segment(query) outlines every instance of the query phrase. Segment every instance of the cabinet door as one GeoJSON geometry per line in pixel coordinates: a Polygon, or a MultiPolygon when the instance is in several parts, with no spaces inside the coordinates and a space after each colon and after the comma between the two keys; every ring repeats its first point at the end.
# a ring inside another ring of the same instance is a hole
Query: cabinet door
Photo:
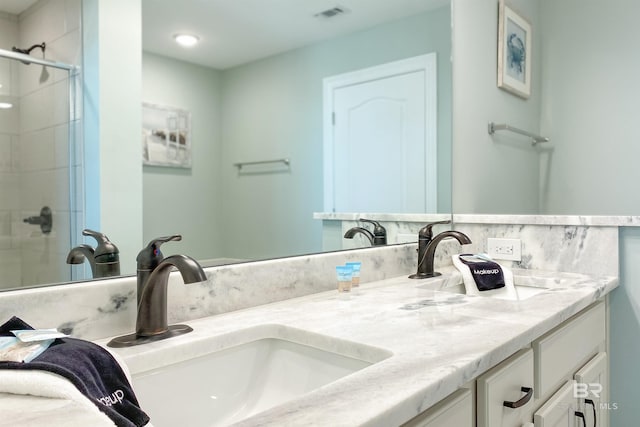
{"type": "Polygon", "coordinates": [[[574,378],[578,384],[576,396],[578,399],[578,404],[580,411],[584,413],[587,426],[609,427],[607,408],[603,406],[608,404],[607,354],[603,352],[597,355],[592,359],[576,373],[574,378]]]}
{"type": "Polygon", "coordinates": [[[532,403],[534,375],[533,367],[534,363],[533,353],[530,348],[519,352],[478,378],[477,383],[477,427],[521,427],[524,423],[532,421],[532,403]]]}
{"type": "Polygon", "coordinates": [[[578,367],[598,353],[606,339],[606,315],[604,303],[596,303],[543,337],[533,342],[532,346],[535,354],[535,398],[543,398],[563,384],[568,379],[572,378],[578,367]]]}
{"type": "Polygon", "coordinates": [[[575,380],[569,380],[534,414],[534,427],[583,427],[583,421],[577,418],[575,414],[577,410],[577,400],[574,395],[575,380]]]}
{"type": "Polygon", "coordinates": [[[403,425],[402,427],[473,427],[473,400],[472,393],[467,389],[461,389],[451,395],[416,417],[403,425]]]}

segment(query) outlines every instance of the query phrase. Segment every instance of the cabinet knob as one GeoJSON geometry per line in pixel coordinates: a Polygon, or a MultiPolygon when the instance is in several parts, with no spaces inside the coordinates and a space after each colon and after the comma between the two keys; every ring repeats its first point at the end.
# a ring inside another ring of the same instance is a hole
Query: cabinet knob
{"type": "Polygon", "coordinates": [[[521,392],[526,393],[522,398],[515,402],[505,401],[503,403],[504,406],[510,408],[519,408],[523,406],[528,403],[531,399],[533,395],[533,388],[527,387],[521,387],[521,392]]]}

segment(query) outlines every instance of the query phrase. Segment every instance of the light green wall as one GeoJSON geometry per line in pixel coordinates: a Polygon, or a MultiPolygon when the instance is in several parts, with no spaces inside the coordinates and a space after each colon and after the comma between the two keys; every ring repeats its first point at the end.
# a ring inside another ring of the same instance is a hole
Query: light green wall
{"type": "Polygon", "coordinates": [[[509,213],[532,214],[538,213],[539,155],[526,138],[504,133],[489,135],[487,129],[489,122],[504,123],[537,133],[540,125],[540,63],[539,20],[538,2],[523,0],[513,0],[508,3],[529,20],[533,26],[532,85],[532,96],[528,99],[522,99],[497,87],[497,50],[498,0],[454,0],[453,7],[454,26],[453,31],[453,120],[455,124],[453,136],[453,213],[509,213]]]}
{"type": "Polygon", "coordinates": [[[446,7],[433,12],[383,25],[373,29],[282,54],[223,72],[223,147],[222,161],[224,212],[224,240],[230,256],[259,258],[269,254],[275,256],[319,251],[322,247],[321,221],[311,219],[313,212],[323,211],[322,167],[322,78],[429,52],[437,52],[439,87],[439,181],[441,188],[438,202],[444,212],[450,212],[450,168],[451,162],[450,141],[451,125],[450,10],[446,7]],[[239,174],[233,163],[278,158],[291,158],[291,171],[279,173],[255,174],[239,174]]]}
{"type": "Polygon", "coordinates": [[[181,108],[191,112],[192,130],[192,169],[147,166],[143,167],[143,213],[144,217],[143,236],[145,243],[156,237],[179,233],[184,237],[181,243],[168,243],[162,247],[163,254],[184,253],[199,259],[207,259],[223,256],[221,234],[222,225],[221,212],[225,205],[221,197],[220,181],[221,153],[221,115],[220,72],[212,69],[144,52],[143,60],[142,101],[181,108]]]}
{"type": "Polygon", "coordinates": [[[543,155],[541,188],[543,212],[558,214],[601,214],[640,215],[640,198],[634,196],[640,174],[638,166],[640,157],[640,128],[637,123],[640,109],[640,55],[636,49],[630,49],[628,43],[640,39],[640,27],[637,22],[640,12],[640,2],[633,0],[541,0],[543,16],[543,61],[542,131],[551,135],[553,150],[543,155]]]}
{"type": "Polygon", "coordinates": [[[141,97],[141,28],[141,0],[83,0],[83,112],[84,154],[86,227],[104,232],[119,248],[121,255],[121,272],[128,275],[135,272],[135,258],[142,245],[142,175],[140,147],[141,109],[138,101],[141,97]]]}

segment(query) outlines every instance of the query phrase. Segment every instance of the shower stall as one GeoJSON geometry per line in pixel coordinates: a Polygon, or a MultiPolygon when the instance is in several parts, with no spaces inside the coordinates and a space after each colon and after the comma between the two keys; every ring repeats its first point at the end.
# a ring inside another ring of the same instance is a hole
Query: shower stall
{"type": "MultiPolygon", "coordinates": [[[[78,66],[44,59],[46,43],[33,45],[29,43],[26,48],[0,49],[0,290],[63,282],[80,278],[84,271],[65,264],[68,250],[79,243],[82,225],[84,223],[81,113],[81,88],[78,66]]],[[[5,48],[7,44],[0,40],[0,47],[5,48]]]]}

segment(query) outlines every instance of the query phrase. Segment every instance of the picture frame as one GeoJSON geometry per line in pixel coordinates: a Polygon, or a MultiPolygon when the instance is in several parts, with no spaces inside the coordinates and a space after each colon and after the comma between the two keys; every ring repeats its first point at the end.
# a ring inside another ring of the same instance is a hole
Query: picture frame
{"type": "Polygon", "coordinates": [[[499,0],[498,29],[498,65],[497,86],[502,89],[525,99],[529,98],[531,94],[532,37],[532,27],[529,21],[522,17],[511,8],[505,4],[504,0],[499,0]]]}
{"type": "Polygon", "coordinates": [[[187,110],[171,106],[142,102],[142,155],[143,165],[183,168],[192,168],[191,124],[191,113],[187,110]]]}

